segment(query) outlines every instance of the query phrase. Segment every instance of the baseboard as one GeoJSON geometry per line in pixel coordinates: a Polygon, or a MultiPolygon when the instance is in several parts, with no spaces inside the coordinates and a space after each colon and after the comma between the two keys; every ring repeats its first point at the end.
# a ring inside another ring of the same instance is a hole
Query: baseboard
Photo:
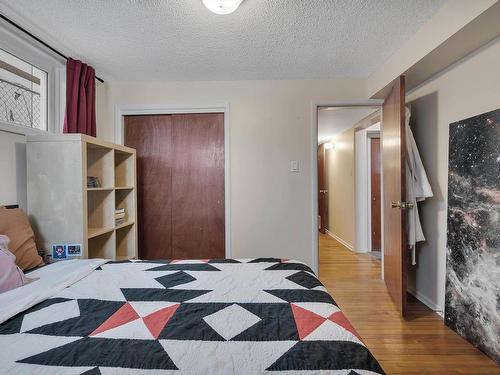
{"type": "Polygon", "coordinates": [[[327,229],[326,230],[326,234],[328,235],[339,242],[344,246],[349,249],[349,250],[354,251],[354,250],[353,246],[327,229]]]}
{"type": "Polygon", "coordinates": [[[411,288],[409,288],[406,290],[418,300],[435,312],[440,316],[443,318],[444,313],[443,311],[443,307],[436,304],[427,297],[411,288]]]}

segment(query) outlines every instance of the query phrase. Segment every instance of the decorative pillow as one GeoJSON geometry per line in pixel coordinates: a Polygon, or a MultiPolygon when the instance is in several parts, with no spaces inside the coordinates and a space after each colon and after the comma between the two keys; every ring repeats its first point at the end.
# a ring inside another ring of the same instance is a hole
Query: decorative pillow
{"type": "Polygon", "coordinates": [[[4,235],[0,235],[0,293],[2,293],[16,288],[24,285],[35,280],[27,278],[15,263],[15,257],[8,249],[8,245],[10,241],[8,237],[4,235]]]}
{"type": "Polygon", "coordinates": [[[20,208],[10,209],[0,206],[0,233],[10,237],[10,244],[9,249],[15,256],[16,265],[24,271],[44,264],[42,259],[38,254],[34,238],[34,234],[26,214],[20,208]]]}

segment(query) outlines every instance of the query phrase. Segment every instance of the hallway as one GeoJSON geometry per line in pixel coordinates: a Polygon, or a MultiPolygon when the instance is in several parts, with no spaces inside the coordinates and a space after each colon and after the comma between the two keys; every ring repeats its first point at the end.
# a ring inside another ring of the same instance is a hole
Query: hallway
{"type": "Polygon", "coordinates": [[[380,278],[380,263],[367,254],[357,254],[352,252],[331,237],[320,234],[319,241],[319,278],[327,288],[386,372],[387,374],[442,375],[465,374],[480,374],[487,375],[500,374],[500,367],[494,362],[451,330],[444,326],[440,317],[414,298],[410,297],[408,307],[409,312],[407,321],[401,319],[389,296],[384,283],[380,278]]]}

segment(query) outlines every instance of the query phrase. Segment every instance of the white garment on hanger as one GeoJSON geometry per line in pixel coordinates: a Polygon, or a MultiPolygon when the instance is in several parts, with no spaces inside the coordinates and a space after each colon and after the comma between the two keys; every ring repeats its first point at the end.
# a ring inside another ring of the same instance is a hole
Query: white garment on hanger
{"type": "Polygon", "coordinates": [[[425,237],[421,225],[418,210],[417,203],[433,196],[432,189],[430,185],[411,130],[409,124],[411,114],[409,109],[406,107],[406,149],[407,153],[406,160],[406,201],[414,204],[414,209],[407,209],[407,238],[408,245],[411,251],[412,259],[412,264],[416,265],[415,247],[416,243],[425,240],[425,237]]]}

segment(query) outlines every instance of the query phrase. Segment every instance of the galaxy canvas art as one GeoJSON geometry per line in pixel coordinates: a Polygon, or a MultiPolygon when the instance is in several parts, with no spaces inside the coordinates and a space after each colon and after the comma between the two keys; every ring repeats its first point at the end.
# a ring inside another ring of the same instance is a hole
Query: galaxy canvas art
{"type": "Polygon", "coordinates": [[[500,109],[450,124],[449,154],[448,203],[447,262],[445,309],[445,324],[454,330],[500,364],[500,175],[500,109]]]}

